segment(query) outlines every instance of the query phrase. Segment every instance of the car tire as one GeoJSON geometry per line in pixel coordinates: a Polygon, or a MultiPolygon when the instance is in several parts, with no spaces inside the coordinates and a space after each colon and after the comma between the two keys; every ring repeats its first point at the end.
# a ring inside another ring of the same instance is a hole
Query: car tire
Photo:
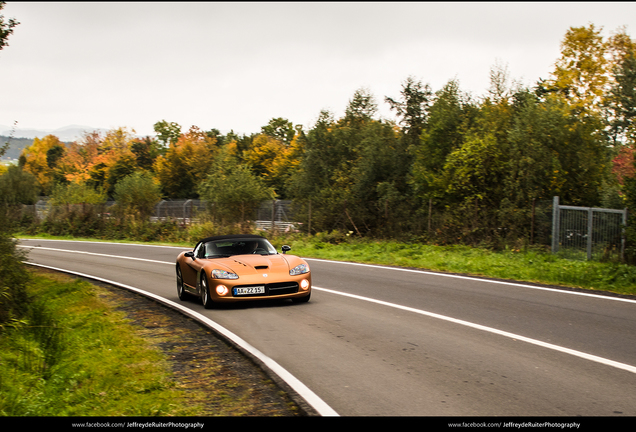
{"type": "Polygon", "coordinates": [[[309,301],[311,296],[311,293],[309,293],[309,294],[303,297],[297,298],[292,298],[292,301],[295,303],[305,303],[309,301]]]}
{"type": "Polygon", "coordinates": [[[201,291],[201,298],[203,306],[207,309],[213,308],[214,304],[212,300],[210,295],[209,286],[205,272],[202,272],[201,277],[200,285],[201,291]]]}
{"type": "Polygon", "coordinates": [[[178,298],[183,301],[188,299],[188,295],[185,290],[184,287],[182,273],[179,265],[177,263],[176,270],[176,276],[177,290],[178,298]]]}

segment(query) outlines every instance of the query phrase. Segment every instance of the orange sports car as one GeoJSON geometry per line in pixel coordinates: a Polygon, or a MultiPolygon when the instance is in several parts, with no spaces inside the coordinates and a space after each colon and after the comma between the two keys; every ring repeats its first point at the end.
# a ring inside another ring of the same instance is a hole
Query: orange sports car
{"type": "Polygon", "coordinates": [[[311,276],[309,265],[300,257],[285,254],[291,249],[288,245],[282,247],[282,254],[278,253],[268,240],[263,237],[255,235],[226,235],[206,238],[198,242],[193,251],[183,252],[178,255],[176,262],[176,276],[178,297],[183,300],[191,296],[199,297],[206,309],[210,309],[216,303],[268,299],[290,299],[296,302],[308,302],[311,294],[311,276]]]}

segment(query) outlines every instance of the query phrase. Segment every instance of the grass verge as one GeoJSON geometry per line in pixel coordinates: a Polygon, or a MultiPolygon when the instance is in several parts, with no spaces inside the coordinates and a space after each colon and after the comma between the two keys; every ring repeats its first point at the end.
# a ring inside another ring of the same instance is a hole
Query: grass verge
{"type": "Polygon", "coordinates": [[[256,367],[225,343],[208,334],[197,324],[142,297],[113,288],[109,289],[61,274],[40,270],[32,270],[32,282],[28,285],[29,307],[25,317],[2,328],[0,332],[0,416],[247,416],[298,415],[297,409],[256,367]]]}

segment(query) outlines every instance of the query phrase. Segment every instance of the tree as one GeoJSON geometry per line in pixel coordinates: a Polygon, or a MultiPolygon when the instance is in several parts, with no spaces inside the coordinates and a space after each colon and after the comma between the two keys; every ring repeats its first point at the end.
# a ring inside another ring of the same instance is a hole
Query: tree
{"type": "Polygon", "coordinates": [[[609,112],[610,134],[615,145],[619,144],[636,143],[636,48],[633,43],[627,43],[621,38],[616,38],[623,49],[617,63],[613,68],[614,83],[610,89],[605,101],[605,106],[609,112]]]}
{"type": "Polygon", "coordinates": [[[355,127],[367,121],[372,119],[377,112],[377,104],[373,95],[366,89],[362,88],[355,91],[353,96],[345,110],[345,115],[342,120],[344,125],[355,127]]]}
{"type": "Polygon", "coordinates": [[[17,166],[10,166],[4,174],[0,175],[0,203],[5,207],[21,204],[31,205],[36,203],[38,198],[38,192],[39,186],[36,177],[30,173],[17,166]]]}
{"type": "Polygon", "coordinates": [[[21,163],[25,171],[29,172],[37,178],[42,189],[42,193],[46,195],[51,192],[54,181],[54,168],[49,165],[50,158],[49,151],[57,155],[55,156],[58,160],[62,157],[59,155],[67,150],[65,146],[55,135],[48,135],[41,139],[35,138],[32,145],[24,149],[21,156],[21,163]]]}
{"type": "Polygon", "coordinates": [[[424,85],[419,81],[415,81],[414,77],[408,77],[403,84],[401,93],[402,97],[401,101],[389,97],[385,97],[385,101],[389,104],[392,110],[395,110],[404,129],[404,135],[409,145],[417,145],[420,136],[426,125],[433,94],[428,84],[424,85]]]}
{"type": "Polygon", "coordinates": [[[159,139],[165,147],[168,147],[176,144],[181,134],[181,126],[174,122],[167,122],[165,119],[160,121],[154,124],[154,129],[159,139]]]}
{"type": "Polygon", "coordinates": [[[557,60],[551,83],[552,87],[565,96],[581,112],[597,111],[609,81],[608,76],[608,59],[606,58],[607,46],[601,34],[602,28],[598,29],[592,24],[587,27],[570,27],[561,44],[561,57],[557,60]]]}
{"type": "Polygon", "coordinates": [[[151,171],[154,163],[157,157],[162,154],[162,150],[158,141],[150,137],[146,137],[142,138],[134,138],[130,144],[130,149],[136,160],[137,167],[143,170],[151,171]]]}
{"type": "Polygon", "coordinates": [[[207,134],[199,130],[196,126],[192,126],[188,133],[181,135],[175,144],[170,146],[165,155],[160,156],[156,158],[154,166],[155,173],[161,184],[164,194],[170,198],[198,198],[198,186],[207,176],[219,151],[214,138],[210,138],[207,134]]]}
{"type": "Polygon", "coordinates": [[[161,187],[153,178],[151,174],[147,172],[136,171],[120,180],[115,186],[114,196],[118,210],[123,214],[128,215],[134,215],[143,220],[150,216],[154,210],[154,206],[161,200],[161,187]]]}
{"type": "Polygon", "coordinates": [[[266,126],[261,127],[261,134],[263,134],[278,140],[284,144],[289,145],[296,134],[296,129],[293,124],[289,120],[282,118],[273,118],[266,126]]]}
{"type": "Polygon", "coordinates": [[[97,191],[86,184],[82,183],[70,183],[66,185],[58,184],[54,186],[50,196],[50,205],[59,206],[85,204],[93,205],[102,204],[106,201],[106,195],[97,191]]]}
{"type": "Polygon", "coordinates": [[[254,174],[260,177],[268,187],[272,187],[280,197],[284,194],[285,184],[293,164],[293,155],[296,154],[296,143],[294,138],[287,144],[277,138],[264,134],[259,134],[253,139],[251,148],[243,152],[242,162],[248,165],[254,174]]]}
{"type": "Polygon", "coordinates": [[[436,92],[434,100],[429,110],[427,126],[422,132],[418,145],[410,149],[414,159],[411,170],[411,180],[416,194],[426,198],[440,197],[445,188],[442,181],[442,173],[444,165],[449,154],[462,145],[466,133],[470,128],[477,112],[477,108],[473,106],[468,97],[462,94],[457,81],[451,80],[440,90],[436,92]]]}
{"type": "Polygon", "coordinates": [[[225,146],[216,160],[213,168],[208,176],[199,186],[198,191],[202,198],[208,201],[212,208],[215,218],[225,223],[244,223],[256,210],[260,205],[262,201],[274,199],[275,193],[273,189],[266,186],[262,179],[252,173],[247,165],[240,164],[231,146],[225,146]]]}
{"type": "MultiPolygon", "coordinates": [[[[8,46],[8,41],[7,43],[8,38],[13,32],[15,27],[21,23],[12,18],[5,21],[4,15],[0,14],[0,51],[6,46],[8,46]]],[[[4,7],[7,2],[0,2],[0,12],[4,7]]]]}

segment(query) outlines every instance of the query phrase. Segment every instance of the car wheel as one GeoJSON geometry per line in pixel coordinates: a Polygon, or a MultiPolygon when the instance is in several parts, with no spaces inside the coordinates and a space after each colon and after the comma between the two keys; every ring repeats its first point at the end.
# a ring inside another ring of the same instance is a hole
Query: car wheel
{"type": "Polygon", "coordinates": [[[213,302],[210,295],[209,288],[207,281],[207,277],[204,272],[202,272],[200,285],[201,289],[201,299],[203,304],[206,309],[211,309],[213,306],[213,302]]]}
{"type": "Polygon", "coordinates": [[[303,297],[297,298],[292,298],[292,301],[295,303],[305,303],[309,301],[311,296],[311,293],[303,297]]]}
{"type": "Polygon", "coordinates": [[[182,275],[179,264],[176,267],[176,273],[177,293],[180,300],[186,300],[188,297],[187,293],[185,292],[182,275]]]}

